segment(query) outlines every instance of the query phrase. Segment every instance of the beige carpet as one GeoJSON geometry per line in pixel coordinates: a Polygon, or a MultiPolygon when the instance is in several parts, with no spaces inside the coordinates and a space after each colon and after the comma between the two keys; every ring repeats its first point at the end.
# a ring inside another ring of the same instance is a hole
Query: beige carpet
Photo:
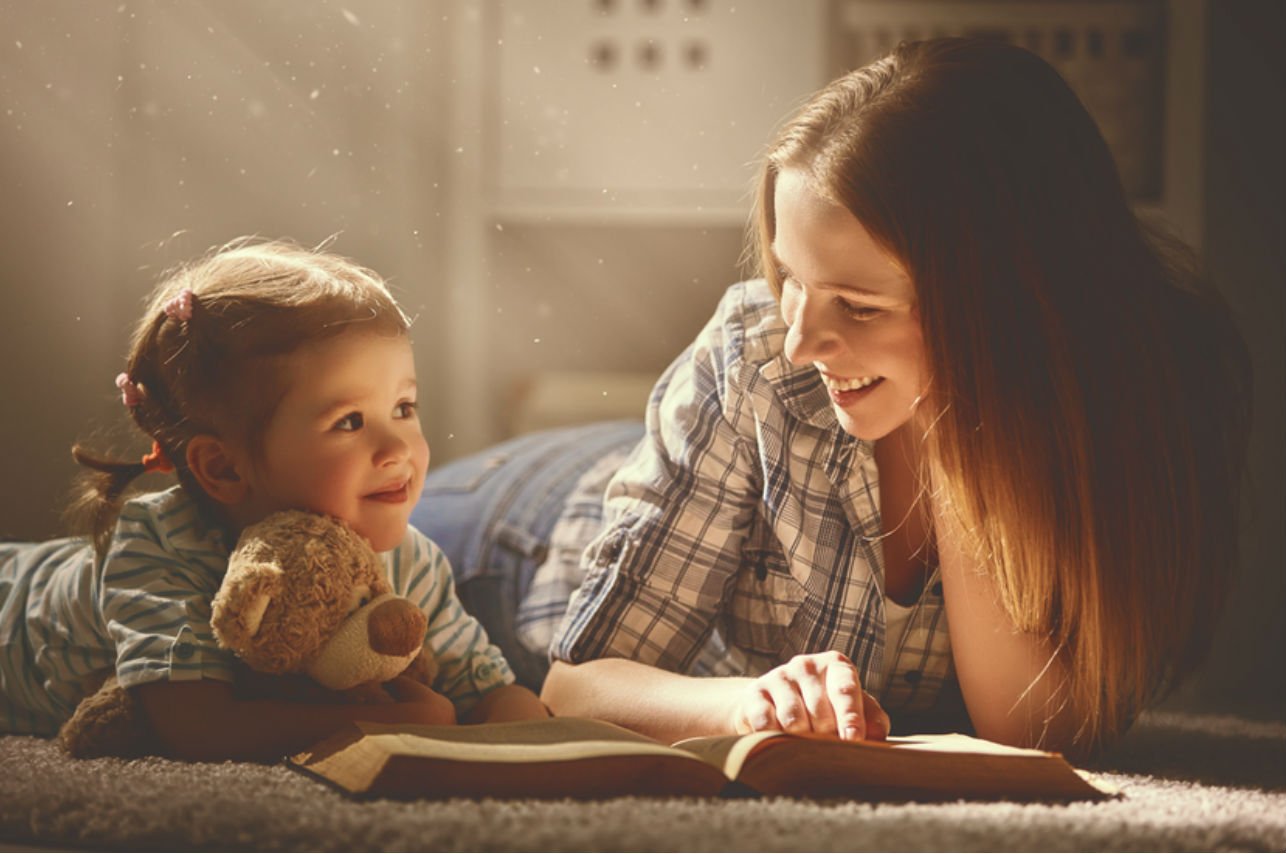
{"type": "Polygon", "coordinates": [[[188,765],[160,759],[72,761],[51,743],[34,738],[0,737],[0,840],[13,851],[22,847],[153,850],[777,850],[818,851],[903,850],[1286,850],[1286,723],[1249,721],[1238,718],[1157,713],[1145,717],[1124,742],[1093,766],[1125,795],[1113,802],[1062,805],[1009,803],[879,804],[763,799],[740,800],[622,799],[591,803],[522,801],[357,802],[285,768],[232,763],[188,765]]]}

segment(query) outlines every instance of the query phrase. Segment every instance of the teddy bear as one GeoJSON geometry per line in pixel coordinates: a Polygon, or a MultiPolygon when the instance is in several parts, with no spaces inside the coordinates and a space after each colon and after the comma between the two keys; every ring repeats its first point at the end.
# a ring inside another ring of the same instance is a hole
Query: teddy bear
{"type": "MultiPolygon", "coordinates": [[[[230,556],[226,574],[213,601],[211,625],[218,644],[234,652],[248,669],[238,677],[238,693],[256,696],[284,690],[290,699],[309,699],[296,682],[260,678],[299,674],[350,702],[391,702],[382,684],[402,674],[431,687],[437,666],[423,645],[428,620],[415,604],[392,593],[378,557],[367,541],[338,519],[299,511],[283,511],[245,528],[230,556]]],[[[84,698],[59,733],[59,741],[73,757],[138,756],[160,752],[133,696],[111,676],[84,698]]]]}

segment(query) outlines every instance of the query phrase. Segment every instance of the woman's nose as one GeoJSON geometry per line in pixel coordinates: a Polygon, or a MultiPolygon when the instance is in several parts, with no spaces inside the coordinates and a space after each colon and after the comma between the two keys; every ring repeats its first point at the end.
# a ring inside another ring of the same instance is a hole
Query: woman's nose
{"type": "Polygon", "coordinates": [[[782,304],[783,317],[788,327],[785,343],[785,354],[792,364],[805,365],[824,360],[841,346],[841,336],[829,323],[820,300],[803,296],[797,296],[788,301],[784,300],[782,304]]]}

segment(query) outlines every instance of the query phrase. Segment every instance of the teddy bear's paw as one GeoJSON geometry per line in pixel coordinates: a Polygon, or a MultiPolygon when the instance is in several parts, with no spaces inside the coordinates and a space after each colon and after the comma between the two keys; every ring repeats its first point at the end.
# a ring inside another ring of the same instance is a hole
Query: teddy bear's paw
{"type": "Polygon", "coordinates": [[[148,726],[144,711],[129,692],[111,676],[99,689],[82,700],[69,720],[60,729],[57,740],[72,758],[85,759],[105,757],[135,758],[159,752],[155,740],[148,726]]]}

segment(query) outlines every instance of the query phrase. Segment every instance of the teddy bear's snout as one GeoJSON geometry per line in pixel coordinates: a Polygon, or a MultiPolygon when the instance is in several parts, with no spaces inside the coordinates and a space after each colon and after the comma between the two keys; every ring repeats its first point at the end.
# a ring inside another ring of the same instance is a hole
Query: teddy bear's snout
{"type": "Polygon", "coordinates": [[[369,616],[368,625],[368,638],[370,646],[377,653],[395,656],[405,656],[418,649],[422,644],[427,626],[427,620],[423,612],[406,599],[391,598],[376,605],[369,616]]]}

